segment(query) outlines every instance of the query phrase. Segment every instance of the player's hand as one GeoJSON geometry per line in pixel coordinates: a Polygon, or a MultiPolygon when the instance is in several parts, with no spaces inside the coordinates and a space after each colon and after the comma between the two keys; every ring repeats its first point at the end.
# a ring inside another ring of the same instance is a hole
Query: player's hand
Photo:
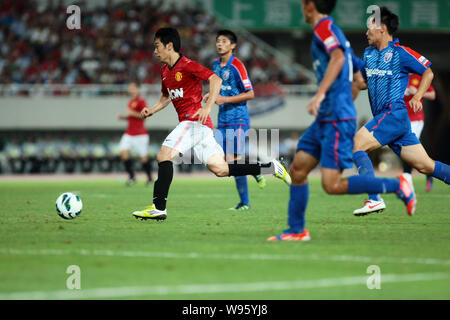
{"type": "Polygon", "coordinates": [[[406,97],[407,96],[411,96],[416,94],[417,92],[417,88],[413,86],[408,86],[405,92],[406,97]]]}
{"type": "Polygon", "coordinates": [[[126,120],[129,118],[127,116],[120,114],[118,117],[119,120],[126,120]]]}
{"type": "Polygon", "coordinates": [[[150,109],[150,108],[146,107],[145,108],[144,107],[140,113],[140,117],[143,119],[144,119],[153,115],[154,112],[150,109]]]}
{"type": "Polygon", "coordinates": [[[208,100],[209,96],[209,93],[206,93],[203,97],[202,102],[204,103],[208,100]]]}
{"type": "Polygon", "coordinates": [[[198,121],[203,124],[205,124],[211,111],[211,109],[210,108],[206,108],[202,107],[191,117],[194,118],[197,116],[198,116],[198,121]]]}
{"type": "Polygon", "coordinates": [[[225,103],[225,97],[221,95],[218,95],[218,96],[215,102],[217,105],[221,105],[225,103]]]}
{"type": "Polygon", "coordinates": [[[323,100],[324,100],[325,96],[324,94],[316,94],[311,100],[309,103],[307,107],[308,113],[309,113],[314,116],[317,116],[320,105],[323,100]]]}
{"type": "Polygon", "coordinates": [[[409,102],[410,106],[415,113],[416,113],[421,110],[422,110],[423,106],[421,102],[418,98],[414,96],[409,102]]]}

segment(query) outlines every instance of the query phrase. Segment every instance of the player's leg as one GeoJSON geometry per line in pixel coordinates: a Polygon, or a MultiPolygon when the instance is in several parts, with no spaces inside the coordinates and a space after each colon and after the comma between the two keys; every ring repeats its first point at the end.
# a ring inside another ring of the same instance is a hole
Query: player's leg
{"type": "MultiPolygon", "coordinates": [[[[372,162],[368,156],[368,152],[375,150],[381,147],[380,143],[374,136],[374,131],[371,132],[364,126],[359,129],[354,138],[353,157],[353,161],[355,164],[360,175],[367,175],[375,177],[375,173],[372,162]]],[[[363,207],[356,209],[353,213],[358,216],[382,211],[387,207],[379,194],[369,194],[368,199],[364,201],[363,207]]]]}
{"type": "MultiPolygon", "coordinates": [[[[410,122],[406,109],[402,108],[393,110],[390,104],[390,108],[383,113],[379,114],[361,128],[355,136],[354,153],[354,161],[358,168],[359,173],[374,177],[374,171],[373,166],[366,152],[374,150],[382,146],[390,144],[411,132],[410,122]]],[[[363,215],[371,212],[371,210],[377,210],[381,207],[385,206],[384,201],[374,194],[371,194],[369,199],[362,208],[354,211],[355,215],[363,215]]]]}
{"type": "MultiPolygon", "coordinates": [[[[414,191],[413,179],[412,178],[411,172],[412,174],[412,168],[406,161],[402,160],[403,171],[403,175],[410,183],[414,191]]],[[[424,123],[423,121],[411,121],[411,129],[412,133],[414,133],[419,140],[423,129],[424,123]]]]}
{"type": "Polygon", "coordinates": [[[133,212],[133,214],[136,218],[162,220],[166,219],[167,215],[166,205],[170,187],[173,177],[173,159],[179,156],[179,151],[175,149],[163,145],[157,156],[158,166],[158,178],[154,184],[153,195],[153,204],[142,210],[133,212]]]}
{"type": "Polygon", "coordinates": [[[287,219],[288,229],[284,230],[282,234],[268,238],[268,241],[292,240],[305,241],[310,240],[309,232],[305,227],[305,217],[309,196],[309,184],[307,178],[309,173],[318,163],[317,159],[304,151],[299,150],[296,154],[290,168],[292,183],[290,187],[290,197],[288,205],[288,217],[287,219]]]}
{"type": "Polygon", "coordinates": [[[147,186],[151,184],[153,180],[152,178],[151,165],[150,160],[148,156],[143,156],[145,157],[140,157],[140,159],[143,171],[144,171],[147,176],[147,180],[146,184],[147,186]]]}
{"type": "MultiPolygon", "coordinates": [[[[231,127],[219,127],[215,130],[214,135],[216,141],[222,148],[225,153],[224,158],[227,163],[233,163],[237,161],[242,159],[242,155],[240,154],[242,150],[238,150],[239,145],[240,141],[238,143],[237,139],[241,138],[242,132],[242,126],[237,126],[239,127],[235,128],[231,127]]],[[[236,189],[237,189],[240,200],[236,206],[229,208],[231,210],[250,210],[247,177],[248,176],[236,176],[235,179],[236,189]]],[[[200,154],[203,150],[199,150],[200,154]]]]}
{"type": "Polygon", "coordinates": [[[136,218],[164,220],[167,216],[166,205],[170,187],[173,177],[173,160],[180,155],[192,148],[193,140],[195,133],[193,132],[194,122],[189,121],[185,121],[178,124],[176,128],[167,136],[157,156],[158,166],[158,178],[154,184],[153,197],[153,204],[145,209],[140,211],[133,212],[133,214],[136,218]]]}
{"type": "Polygon", "coordinates": [[[305,227],[305,217],[309,196],[309,186],[307,178],[309,173],[319,162],[321,151],[321,130],[319,122],[314,122],[306,131],[299,140],[297,147],[297,151],[290,167],[290,171],[292,182],[290,189],[290,197],[288,205],[288,216],[287,223],[289,228],[283,231],[280,235],[269,237],[267,241],[305,241],[310,240],[309,232],[305,227]]]}
{"type": "Polygon", "coordinates": [[[129,177],[126,183],[126,185],[133,185],[135,182],[135,174],[134,172],[132,159],[130,157],[129,150],[131,149],[132,137],[126,134],[123,134],[119,143],[120,157],[120,158],[129,177]]]}
{"type": "Polygon", "coordinates": [[[450,184],[450,166],[441,162],[431,159],[421,144],[420,143],[413,145],[406,145],[402,146],[400,155],[402,159],[409,163],[412,167],[416,169],[423,174],[427,175],[431,175],[436,178],[446,183],[446,184],[450,184]]]}
{"type": "MultiPolygon", "coordinates": [[[[355,164],[359,174],[368,175],[375,178],[375,171],[372,162],[367,153],[381,147],[380,143],[374,136],[374,131],[371,132],[364,126],[355,134],[353,152],[353,161],[355,164]]],[[[364,205],[360,208],[353,211],[353,214],[358,215],[364,215],[384,210],[386,206],[379,194],[369,194],[368,199],[364,201],[364,205]]],[[[378,122],[379,119],[375,120],[378,122]]]]}
{"type": "Polygon", "coordinates": [[[149,135],[142,135],[140,136],[139,137],[139,144],[140,145],[136,146],[140,159],[143,171],[145,172],[147,176],[147,180],[146,184],[147,186],[151,184],[152,180],[151,168],[151,164],[148,155],[149,135]]]}
{"type": "MultiPolygon", "coordinates": [[[[245,159],[245,144],[248,127],[240,125],[229,132],[227,129],[226,136],[226,144],[224,150],[226,153],[225,158],[227,163],[231,163],[239,161],[245,159]],[[233,150],[228,150],[230,146],[233,150]]],[[[249,210],[250,208],[247,176],[234,176],[235,181],[237,190],[240,198],[240,202],[235,207],[229,209],[238,210],[249,210]]]]}
{"type": "MultiPolygon", "coordinates": [[[[250,208],[248,186],[247,176],[234,176],[236,187],[239,195],[240,201],[235,207],[230,208],[230,210],[249,210],[250,208]]],[[[227,163],[231,163],[236,162],[242,159],[242,156],[233,154],[226,154],[225,157],[227,163]]]]}
{"type": "Polygon", "coordinates": [[[236,161],[232,163],[228,163],[225,161],[223,148],[218,144],[209,128],[205,127],[204,129],[204,133],[201,140],[194,146],[194,151],[196,155],[207,167],[211,171],[218,177],[236,176],[257,175],[267,173],[271,173],[276,177],[282,180],[287,184],[290,185],[291,181],[289,174],[282,164],[277,160],[273,160],[268,163],[240,163],[236,161]]]}
{"type": "Polygon", "coordinates": [[[273,159],[270,163],[242,164],[237,162],[228,164],[224,159],[223,154],[217,153],[207,158],[206,164],[208,169],[212,172],[218,177],[236,176],[251,175],[257,175],[269,173],[273,174],[276,177],[284,181],[287,185],[291,185],[291,179],[289,174],[282,164],[277,160],[273,159]]]}
{"type": "Polygon", "coordinates": [[[351,168],[351,151],[353,146],[351,142],[352,128],[354,133],[354,123],[345,121],[331,124],[322,124],[321,132],[325,135],[321,140],[321,151],[320,158],[322,169],[322,183],[325,190],[328,194],[354,194],[367,193],[371,194],[388,193],[396,193],[399,198],[402,199],[407,207],[407,213],[411,215],[414,213],[415,209],[416,200],[413,192],[411,192],[409,183],[405,178],[401,176],[397,179],[385,178],[377,178],[371,175],[363,174],[353,176],[346,178],[341,178],[341,170],[347,168],[351,168]]]}
{"type": "MultiPolygon", "coordinates": [[[[417,137],[420,140],[424,125],[424,121],[422,120],[420,121],[415,121],[411,122],[411,129],[412,131],[417,137]]],[[[431,191],[433,184],[433,177],[431,174],[427,174],[426,177],[426,189],[425,187],[426,192],[427,192],[431,191]]],[[[406,162],[402,160],[405,166],[411,168],[406,162]]],[[[408,172],[411,173],[411,172],[412,171],[408,172]]],[[[412,182],[412,177],[411,180],[412,182]]]]}

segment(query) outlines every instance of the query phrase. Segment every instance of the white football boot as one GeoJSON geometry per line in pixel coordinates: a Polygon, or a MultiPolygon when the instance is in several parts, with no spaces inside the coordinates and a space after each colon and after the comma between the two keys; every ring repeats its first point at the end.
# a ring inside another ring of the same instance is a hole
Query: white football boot
{"type": "Polygon", "coordinates": [[[365,200],[363,207],[358,209],[354,210],[353,214],[356,216],[362,216],[367,215],[373,213],[382,212],[386,207],[384,200],[381,197],[379,201],[373,200],[365,200]]]}

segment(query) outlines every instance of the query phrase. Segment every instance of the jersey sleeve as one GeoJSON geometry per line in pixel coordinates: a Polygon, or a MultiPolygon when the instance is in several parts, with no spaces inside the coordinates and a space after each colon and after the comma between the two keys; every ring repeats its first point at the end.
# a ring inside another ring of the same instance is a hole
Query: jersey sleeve
{"type": "Polygon", "coordinates": [[[242,87],[244,92],[248,91],[253,90],[252,84],[250,80],[246,69],[243,63],[238,60],[234,59],[236,60],[233,60],[232,65],[234,67],[235,73],[237,76],[236,78],[241,85],[242,87]]]}
{"type": "Polygon", "coordinates": [[[186,66],[187,71],[191,73],[194,77],[198,78],[204,81],[207,81],[214,72],[207,68],[194,61],[190,61],[186,66]]]}
{"type": "Polygon", "coordinates": [[[367,80],[367,76],[365,67],[366,65],[366,51],[368,50],[365,50],[363,54],[363,56],[361,60],[362,64],[361,69],[360,67],[360,71],[364,79],[367,80]]]}
{"type": "Polygon", "coordinates": [[[355,55],[354,51],[350,48],[350,50],[352,58],[353,69],[353,73],[357,73],[359,71],[363,72],[364,68],[364,61],[355,55]]]}
{"type": "Polygon", "coordinates": [[[164,85],[163,78],[163,72],[161,67],[161,91],[162,95],[167,97],[168,95],[167,87],[164,85]]]}
{"type": "Polygon", "coordinates": [[[168,96],[168,92],[166,87],[162,81],[161,83],[161,91],[162,95],[167,96],[168,96]]]}
{"type": "Polygon", "coordinates": [[[414,73],[420,75],[421,75],[430,67],[432,63],[422,55],[407,47],[403,46],[399,46],[401,66],[404,70],[410,73],[414,73]]]}
{"type": "Polygon", "coordinates": [[[343,46],[336,35],[333,31],[333,25],[331,20],[326,20],[324,21],[318,25],[314,32],[314,33],[323,45],[329,54],[334,50],[340,47],[340,48],[344,48],[343,46]]]}

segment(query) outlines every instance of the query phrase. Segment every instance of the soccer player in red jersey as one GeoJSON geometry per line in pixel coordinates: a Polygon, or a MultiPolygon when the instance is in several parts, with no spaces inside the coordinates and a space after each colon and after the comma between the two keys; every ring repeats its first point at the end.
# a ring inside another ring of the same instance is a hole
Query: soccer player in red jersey
{"type": "MultiPolygon", "coordinates": [[[[409,118],[411,122],[411,129],[414,134],[420,139],[421,134],[424,126],[425,115],[423,109],[416,112],[415,113],[409,103],[410,101],[417,92],[420,83],[422,78],[420,75],[414,74],[410,74],[408,86],[405,92],[404,101],[407,107],[409,118]]],[[[413,185],[412,179],[411,175],[412,169],[410,165],[403,161],[404,176],[409,180],[412,187],[413,185]]],[[[423,97],[428,100],[435,100],[436,94],[434,87],[431,84],[423,97]]],[[[426,192],[431,191],[433,179],[432,175],[427,175],[426,192]]]]}
{"type": "Polygon", "coordinates": [[[181,154],[193,149],[196,156],[218,177],[236,176],[261,174],[261,168],[270,168],[275,176],[290,184],[290,176],[284,167],[276,159],[266,164],[250,164],[226,163],[222,147],[216,142],[213,132],[213,125],[209,115],[212,107],[218,97],[221,88],[222,80],[210,70],[184,56],[180,53],[181,41],[177,30],[172,28],[161,28],[156,33],[154,38],[155,54],[160,61],[164,64],[161,68],[161,95],[159,101],[151,108],[146,107],[141,112],[141,117],[148,117],[168,106],[171,101],[177,112],[180,123],[176,127],[166,138],[157,157],[158,163],[158,178],[154,185],[153,198],[153,204],[142,211],[136,211],[132,213],[136,218],[164,220],[167,216],[166,203],[170,186],[173,176],[173,160],[181,154]],[[209,97],[202,108],[202,81],[209,81],[209,97]]]}
{"type": "Polygon", "coordinates": [[[136,181],[133,167],[133,163],[130,157],[130,150],[137,153],[139,155],[143,170],[144,170],[147,175],[147,185],[151,183],[152,179],[151,172],[151,165],[148,156],[149,135],[144,125],[144,119],[140,116],[140,112],[146,107],[146,101],[140,96],[139,83],[135,82],[131,82],[128,88],[128,92],[131,98],[126,109],[126,115],[119,114],[119,119],[128,121],[128,125],[126,131],[122,136],[119,144],[120,152],[120,157],[129,175],[127,185],[133,185],[136,181]]]}

